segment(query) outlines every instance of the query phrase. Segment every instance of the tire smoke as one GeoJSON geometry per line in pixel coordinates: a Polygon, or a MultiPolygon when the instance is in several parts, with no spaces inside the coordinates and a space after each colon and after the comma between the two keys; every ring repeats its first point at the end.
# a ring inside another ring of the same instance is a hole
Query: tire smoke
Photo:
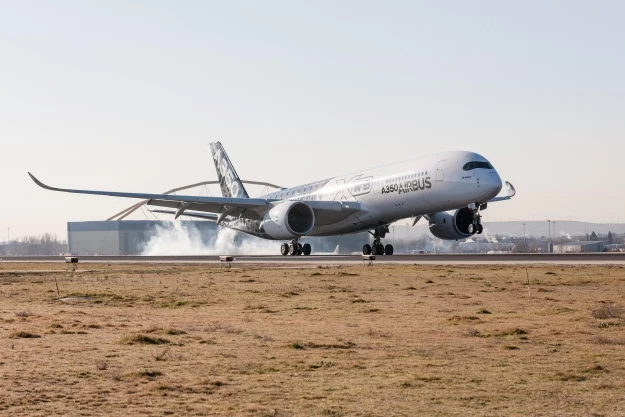
{"type": "Polygon", "coordinates": [[[185,225],[184,222],[174,221],[167,225],[155,227],[151,236],[143,248],[141,255],[146,256],[181,256],[204,255],[279,255],[279,243],[275,241],[269,241],[247,235],[228,228],[218,227],[215,235],[204,237],[196,227],[185,225]]]}

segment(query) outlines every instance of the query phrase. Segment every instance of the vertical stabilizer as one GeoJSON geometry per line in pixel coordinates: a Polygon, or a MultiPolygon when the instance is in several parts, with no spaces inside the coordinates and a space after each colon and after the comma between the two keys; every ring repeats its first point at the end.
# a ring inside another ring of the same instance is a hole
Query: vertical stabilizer
{"type": "Polygon", "coordinates": [[[223,147],[220,142],[215,142],[210,144],[219,182],[221,187],[223,197],[250,198],[235,170],[223,147]]]}

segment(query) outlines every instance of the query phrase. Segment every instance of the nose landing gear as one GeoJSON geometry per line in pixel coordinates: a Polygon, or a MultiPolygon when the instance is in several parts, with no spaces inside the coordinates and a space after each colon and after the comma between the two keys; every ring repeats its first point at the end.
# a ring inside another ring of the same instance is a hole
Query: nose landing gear
{"type": "Polygon", "coordinates": [[[468,225],[467,231],[472,235],[475,234],[483,234],[483,227],[481,223],[481,219],[482,217],[480,213],[480,208],[485,207],[485,205],[481,206],[478,204],[473,204],[468,207],[472,210],[473,215],[473,219],[472,224],[468,225]]]}
{"type": "Polygon", "coordinates": [[[476,224],[472,224],[468,226],[468,230],[470,234],[482,234],[483,232],[483,226],[480,224],[474,225],[476,224]]]}
{"type": "Polygon", "coordinates": [[[373,245],[365,244],[363,247],[363,255],[393,255],[394,251],[393,246],[389,244],[385,246],[382,244],[381,239],[385,237],[389,230],[387,226],[383,226],[375,229],[374,232],[368,232],[373,235],[374,239],[373,245]]]}

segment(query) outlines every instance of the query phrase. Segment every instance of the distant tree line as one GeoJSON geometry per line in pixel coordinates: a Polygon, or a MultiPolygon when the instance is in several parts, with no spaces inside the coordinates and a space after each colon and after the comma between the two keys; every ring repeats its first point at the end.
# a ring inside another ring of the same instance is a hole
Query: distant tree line
{"type": "Polygon", "coordinates": [[[46,255],[58,255],[68,251],[67,242],[63,240],[59,240],[55,234],[48,233],[44,233],[40,235],[32,235],[23,237],[0,246],[0,255],[9,256],[23,256],[46,255]]]}
{"type": "Polygon", "coordinates": [[[622,237],[620,237],[616,234],[609,231],[604,240],[602,236],[597,235],[594,231],[589,235],[586,235],[586,241],[604,241],[607,245],[620,244],[625,244],[625,235],[622,237]]]}

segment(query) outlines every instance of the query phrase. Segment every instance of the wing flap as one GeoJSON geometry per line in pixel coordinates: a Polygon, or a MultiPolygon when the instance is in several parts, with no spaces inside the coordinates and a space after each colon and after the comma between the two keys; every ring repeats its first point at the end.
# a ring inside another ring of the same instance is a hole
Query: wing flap
{"type": "MultiPolygon", "coordinates": [[[[187,212],[185,211],[183,215],[185,216],[204,219],[212,221],[217,221],[218,217],[217,215],[209,213],[187,212]]],[[[158,210],[151,210],[149,211],[155,213],[168,214],[175,215],[177,211],[171,210],[160,210],[156,209],[158,210]]]]}
{"type": "Polygon", "coordinates": [[[264,212],[270,206],[259,206],[248,208],[234,205],[206,203],[172,201],[157,199],[150,199],[146,204],[150,206],[163,207],[179,210],[184,207],[184,215],[186,215],[187,211],[194,211],[218,214],[228,209],[230,216],[236,217],[240,217],[255,220],[259,220],[264,212]],[[256,210],[262,207],[262,210],[256,210]]]}

